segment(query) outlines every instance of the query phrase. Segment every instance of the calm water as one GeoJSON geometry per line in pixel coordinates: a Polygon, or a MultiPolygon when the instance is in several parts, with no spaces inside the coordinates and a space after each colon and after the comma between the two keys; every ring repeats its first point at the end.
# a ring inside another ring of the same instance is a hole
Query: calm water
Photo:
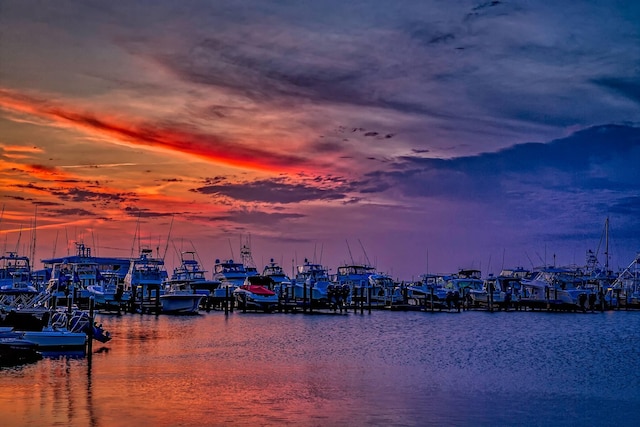
{"type": "Polygon", "coordinates": [[[324,316],[211,312],[191,317],[136,315],[99,315],[99,319],[115,338],[108,345],[94,344],[92,363],[86,357],[54,356],[32,364],[0,371],[0,424],[4,426],[88,426],[315,425],[320,426],[349,425],[636,425],[640,411],[640,312],[612,312],[591,314],[463,312],[459,313],[379,312],[324,316]]]}

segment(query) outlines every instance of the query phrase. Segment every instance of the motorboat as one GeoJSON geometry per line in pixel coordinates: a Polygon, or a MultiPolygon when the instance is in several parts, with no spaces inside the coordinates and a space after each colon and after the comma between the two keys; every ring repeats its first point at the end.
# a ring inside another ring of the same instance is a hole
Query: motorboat
{"type": "Polygon", "coordinates": [[[311,262],[305,258],[304,263],[297,266],[297,271],[293,286],[293,294],[295,299],[302,300],[312,301],[317,304],[325,304],[329,303],[328,292],[328,288],[331,283],[329,277],[327,268],[320,264],[311,262]]]}
{"type": "Polygon", "coordinates": [[[406,291],[408,305],[416,305],[441,309],[446,307],[446,298],[449,291],[444,287],[451,276],[447,275],[437,274],[425,274],[421,276],[420,281],[408,285],[406,291]]]}
{"type": "Polygon", "coordinates": [[[258,276],[250,276],[246,278],[244,284],[234,289],[233,295],[240,309],[260,310],[261,311],[270,312],[278,305],[279,301],[278,294],[273,290],[274,284],[273,280],[268,276],[256,275],[258,276]]]}
{"type": "Polygon", "coordinates": [[[19,288],[28,286],[32,286],[30,261],[28,256],[20,256],[15,252],[7,252],[6,255],[0,256],[0,289],[19,288]]]}
{"type": "Polygon", "coordinates": [[[160,306],[160,302],[159,298],[162,291],[162,285],[167,280],[168,276],[164,266],[164,260],[158,257],[154,257],[151,249],[142,248],[139,257],[131,259],[128,271],[124,279],[124,290],[131,292],[131,298],[133,305],[141,309],[160,306]]]}
{"type": "Polygon", "coordinates": [[[569,268],[545,267],[535,272],[531,278],[521,280],[522,290],[522,296],[519,301],[525,306],[533,308],[541,308],[567,310],[586,309],[586,304],[592,294],[595,296],[595,290],[586,286],[584,275],[579,269],[569,268]]]}
{"type": "Polygon", "coordinates": [[[219,282],[220,286],[214,291],[214,299],[221,300],[232,296],[234,290],[238,287],[244,285],[246,278],[257,273],[247,271],[244,264],[241,262],[236,262],[232,259],[224,260],[216,259],[215,261],[212,279],[219,282]]]}
{"type": "Polygon", "coordinates": [[[473,287],[468,290],[468,294],[470,302],[473,307],[503,308],[508,309],[512,302],[519,302],[521,285],[519,276],[501,275],[496,276],[490,275],[484,280],[481,289],[473,287]]]}
{"type": "Polygon", "coordinates": [[[181,262],[179,266],[175,267],[171,276],[167,283],[168,287],[184,291],[188,291],[192,294],[202,295],[201,306],[203,301],[208,301],[209,297],[213,297],[215,290],[220,287],[220,281],[205,278],[207,271],[201,267],[200,263],[196,258],[196,253],[192,251],[186,251],[181,253],[181,262]]]}
{"type": "Polygon", "coordinates": [[[96,273],[96,283],[88,286],[87,287],[88,292],[93,296],[96,308],[115,309],[119,310],[129,302],[132,293],[128,290],[124,291],[124,283],[120,283],[118,274],[114,272],[100,272],[99,269],[96,273]]]}
{"type": "MultiPolygon", "coordinates": [[[[198,293],[196,289],[192,287],[190,281],[176,278],[172,278],[165,282],[163,291],[160,295],[161,312],[169,314],[193,314],[198,312],[202,300],[206,294],[198,293]]],[[[177,277],[175,275],[171,277],[177,277]]]]}

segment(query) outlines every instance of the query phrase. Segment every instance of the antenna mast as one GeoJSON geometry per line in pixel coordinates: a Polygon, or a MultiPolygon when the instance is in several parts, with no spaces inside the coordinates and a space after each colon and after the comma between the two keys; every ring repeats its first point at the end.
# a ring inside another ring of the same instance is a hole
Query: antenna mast
{"type": "Polygon", "coordinates": [[[345,239],[346,244],[347,246],[351,261],[352,264],[355,264],[355,262],[352,255],[348,242],[349,241],[345,239]]]}
{"type": "Polygon", "coordinates": [[[371,263],[364,248],[364,247],[361,242],[359,238],[358,241],[365,256],[366,261],[368,266],[371,266],[371,263]]]}

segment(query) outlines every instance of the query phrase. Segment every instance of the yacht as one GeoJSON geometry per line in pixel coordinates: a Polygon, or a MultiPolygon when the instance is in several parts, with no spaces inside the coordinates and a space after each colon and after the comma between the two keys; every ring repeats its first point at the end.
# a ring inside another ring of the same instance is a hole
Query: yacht
{"type": "Polygon", "coordinates": [[[96,276],[96,283],[91,285],[87,286],[87,291],[93,296],[96,308],[103,308],[107,310],[120,310],[129,303],[131,296],[130,290],[124,291],[124,283],[120,283],[119,275],[115,272],[100,272],[98,269],[96,276]]]}
{"type": "Polygon", "coordinates": [[[152,249],[142,248],[138,258],[132,258],[127,272],[124,279],[124,290],[131,292],[131,298],[133,306],[140,309],[153,307],[160,308],[160,302],[159,297],[162,291],[162,285],[167,280],[168,276],[164,266],[164,260],[158,257],[153,257],[152,249]]]}
{"type": "Polygon", "coordinates": [[[318,304],[325,304],[329,302],[328,293],[328,289],[330,282],[327,269],[323,265],[311,262],[305,258],[304,263],[297,266],[297,271],[293,286],[293,291],[294,299],[301,300],[311,300],[318,304]]]}
{"type": "Polygon", "coordinates": [[[244,284],[234,289],[233,294],[240,309],[261,310],[259,311],[270,312],[278,305],[279,301],[278,295],[273,289],[275,284],[270,276],[255,275],[246,277],[244,284]]]}
{"type": "Polygon", "coordinates": [[[243,285],[247,277],[258,274],[252,271],[247,271],[244,264],[240,262],[234,262],[234,259],[222,260],[217,259],[216,258],[212,277],[214,281],[218,281],[220,285],[214,292],[214,298],[218,301],[227,297],[231,297],[235,289],[243,285]]]}
{"type": "Polygon", "coordinates": [[[541,308],[566,310],[585,309],[585,305],[590,295],[595,293],[594,289],[585,286],[586,282],[583,274],[579,269],[571,268],[567,268],[546,267],[538,270],[528,279],[522,279],[521,283],[522,287],[522,295],[520,301],[523,305],[532,308],[541,308]]]}
{"type": "Polygon", "coordinates": [[[208,308],[216,290],[220,287],[221,283],[219,280],[207,279],[206,276],[207,270],[203,269],[200,263],[197,259],[196,253],[192,251],[186,251],[181,253],[181,262],[179,266],[175,267],[171,276],[167,283],[168,286],[177,289],[183,289],[202,296],[201,303],[205,305],[205,308],[208,308]]]}

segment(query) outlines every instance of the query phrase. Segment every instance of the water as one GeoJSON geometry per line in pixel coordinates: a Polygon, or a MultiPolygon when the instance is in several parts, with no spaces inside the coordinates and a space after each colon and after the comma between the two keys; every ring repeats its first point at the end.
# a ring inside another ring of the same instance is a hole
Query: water
{"type": "Polygon", "coordinates": [[[337,316],[233,313],[212,312],[191,317],[139,315],[99,315],[99,320],[115,338],[105,346],[95,343],[91,364],[86,356],[52,355],[36,363],[0,371],[0,423],[4,426],[103,426],[302,425],[309,426],[540,425],[635,425],[640,414],[640,312],[610,312],[590,314],[512,312],[506,313],[467,312],[459,313],[381,312],[337,316]]]}

